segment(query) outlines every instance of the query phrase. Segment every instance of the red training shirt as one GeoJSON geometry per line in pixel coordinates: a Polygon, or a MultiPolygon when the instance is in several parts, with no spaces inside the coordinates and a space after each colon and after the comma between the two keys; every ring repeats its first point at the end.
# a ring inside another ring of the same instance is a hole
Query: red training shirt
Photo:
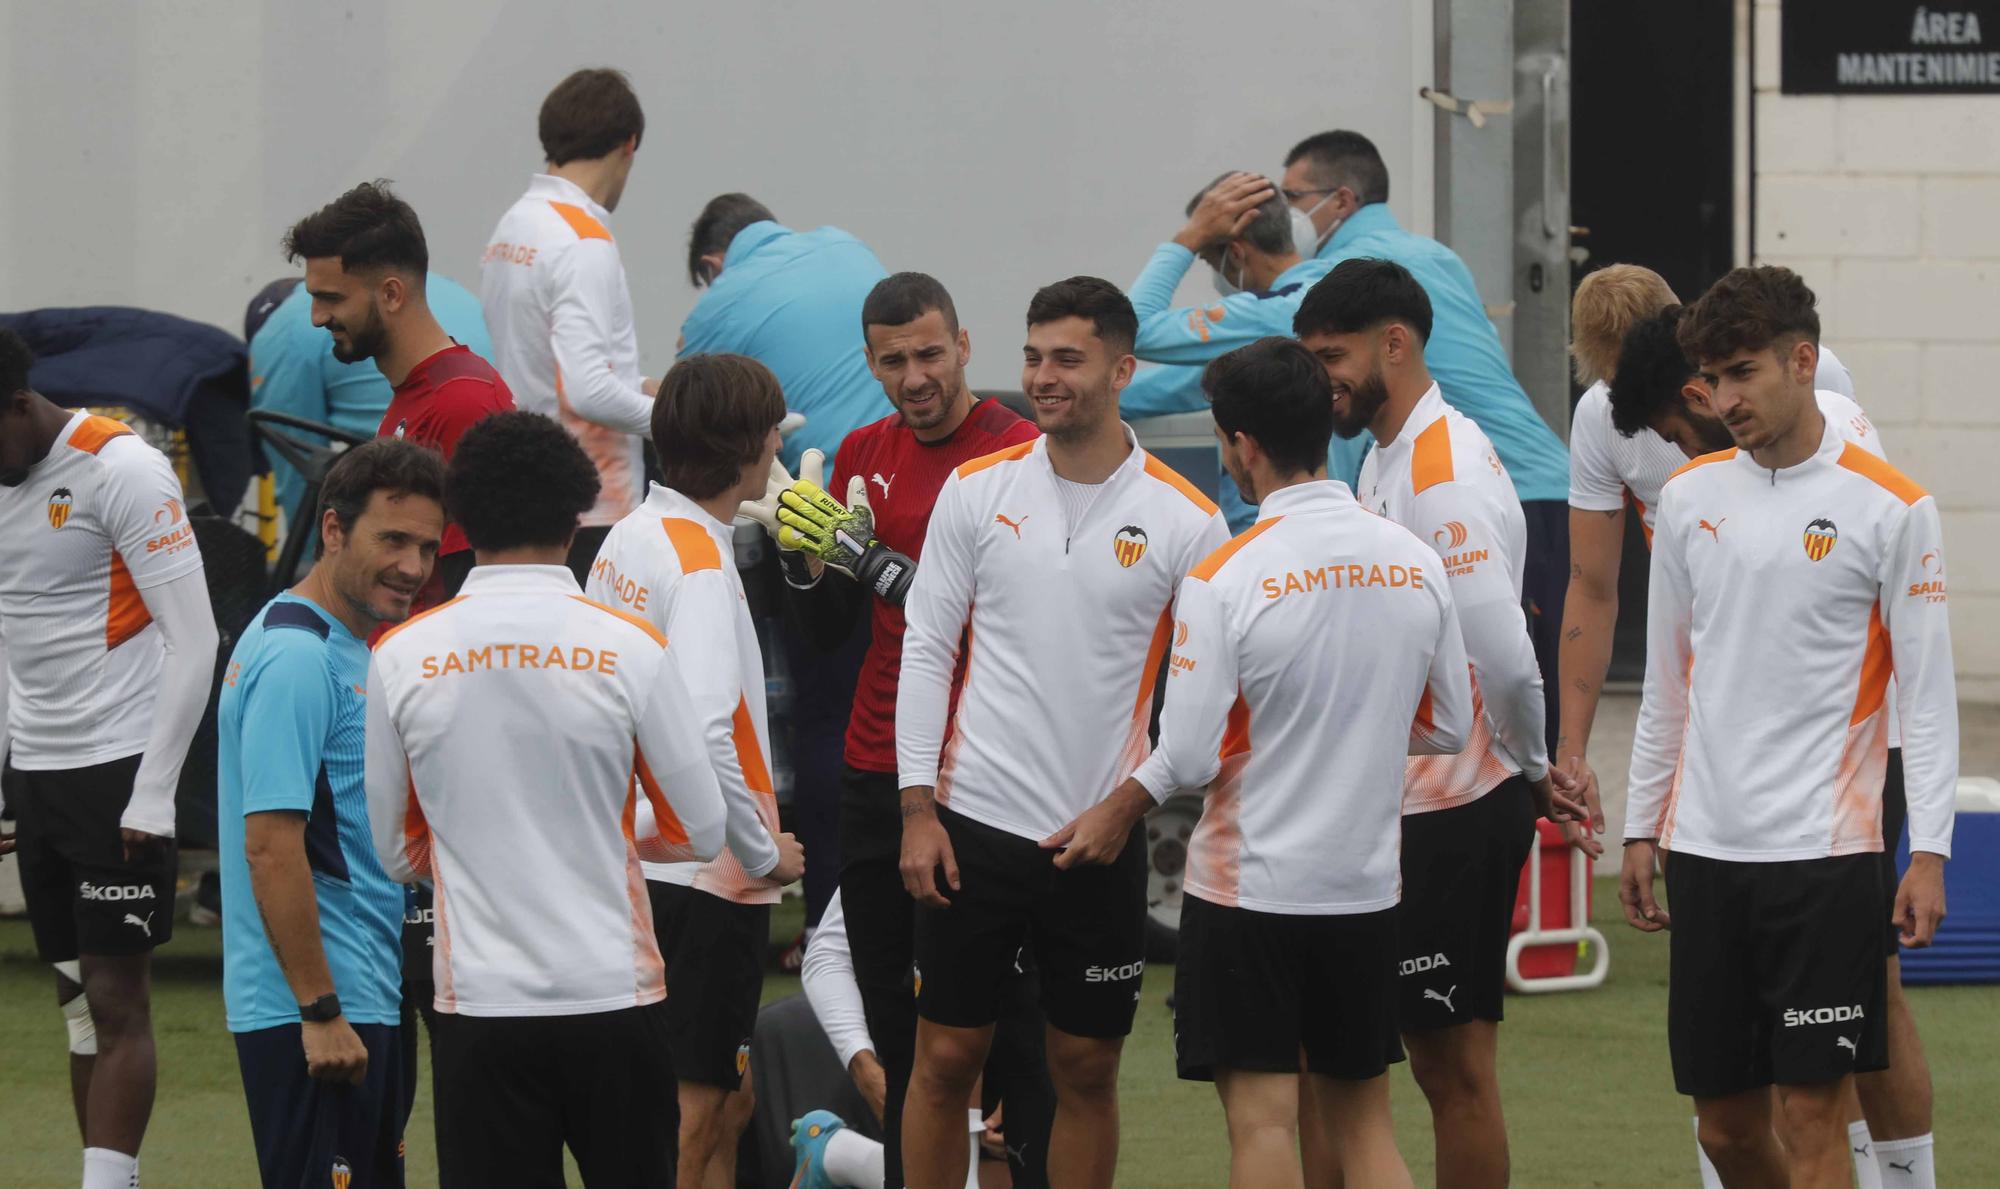
{"type": "MultiPolygon", "coordinates": [[[[459,437],[468,428],[491,413],[514,410],[515,404],[505,381],[491,365],[462,344],[454,343],[419,362],[394,392],[378,431],[378,437],[398,437],[438,451],[449,462],[459,437]]],[[[439,550],[441,555],[462,551],[470,547],[458,525],[447,523],[439,550]]]]}
{"type": "MultiPolygon", "coordinates": [[[[885,546],[919,560],[935,500],[945,480],[960,464],[1037,437],[1036,427],[995,400],[978,401],[958,429],[949,438],[929,443],[919,441],[897,413],[847,434],[838,450],[829,490],[844,500],[850,478],[859,474],[867,480],[876,536],[885,546]]],[[[871,597],[871,638],[861,667],[845,743],[845,761],[854,769],[882,773],[896,773],[895,707],[905,625],[903,609],[871,597]]]]}

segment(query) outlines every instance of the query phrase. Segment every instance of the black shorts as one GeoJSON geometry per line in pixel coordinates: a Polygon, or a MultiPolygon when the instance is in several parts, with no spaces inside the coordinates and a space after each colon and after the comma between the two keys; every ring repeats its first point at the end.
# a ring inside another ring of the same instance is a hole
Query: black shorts
{"type": "Polygon", "coordinates": [[[403,924],[401,933],[402,953],[402,979],[406,999],[430,1001],[434,975],[435,916],[434,894],[430,884],[420,882],[406,885],[403,924]]]}
{"type": "Polygon", "coordinates": [[[262,1183],[265,1189],[319,1189],[328,1185],[359,1189],[400,1189],[404,1184],[403,1126],[409,1109],[403,1047],[395,1025],[352,1024],[369,1053],[364,1080],[359,1086],[313,1079],[306,1071],[299,1023],[234,1034],[262,1183]]]}
{"type": "Polygon", "coordinates": [[[1535,815],[1529,782],[1515,774],[1474,802],[1439,811],[1405,816],[1402,820],[1402,899],[1398,909],[1399,1021],[1404,1032],[1438,1029],[1476,1019],[1498,1022],[1504,1018],[1505,958],[1522,870],[1532,845],[1535,815]]]}
{"type": "Polygon", "coordinates": [[[839,810],[839,843],[843,873],[853,864],[885,859],[893,863],[899,862],[902,827],[898,774],[868,771],[846,766],[843,772],[839,810]]]}
{"type": "Polygon", "coordinates": [[[1397,931],[1395,909],[1352,915],[1286,915],[1219,906],[1190,895],[1183,898],[1175,988],[1175,1035],[1177,1071],[1184,1080],[1213,1080],[1217,1070],[1282,1073],[1298,1072],[1303,1049],[1307,1072],[1340,1079],[1367,1080],[1404,1058],[1398,1032],[1397,931]]]}
{"type": "Polygon", "coordinates": [[[1875,918],[1882,901],[1879,860],[1873,853],[1789,862],[1736,862],[1669,852],[1666,861],[1666,885],[1673,925],[1670,942],[1669,1041],[1677,1090],[1695,1097],[1720,1097],[1766,1086],[1823,1084],[1853,1073],[1886,1069],[1886,975],[1875,918]]]}
{"type": "Polygon", "coordinates": [[[593,1188],[638,1189],[673,1184],[678,1151],[679,1106],[664,1002],[641,1007],[575,1016],[481,1017],[439,1012],[433,1034],[438,1183],[441,1189],[560,1189],[565,1185],[563,1147],[574,1155],[583,1183],[593,1188]]]}
{"type": "Polygon", "coordinates": [[[1883,849],[1878,859],[1885,896],[1881,919],[1887,922],[1885,936],[1885,958],[1900,957],[1901,948],[1899,930],[1893,919],[1894,903],[1900,880],[1896,862],[1897,851],[1907,822],[1907,802],[1901,748],[1888,749],[1882,801],[1883,849]]]}
{"type": "Polygon", "coordinates": [[[119,821],[128,805],[141,756],[135,755],[79,769],[12,772],[12,808],[17,820],[21,883],[39,956],[49,962],[74,960],[83,954],[114,956],[146,953],[172,938],[177,851],[172,841],[157,843],[134,863],[124,859],[119,821]]]}
{"type": "Polygon", "coordinates": [[[749,1056],[763,984],[765,954],[770,939],[770,906],[739,904],[685,885],[649,880],[646,885],[653,912],[655,934],[665,964],[668,987],[667,1023],[678,1079],[733,1091],[740,1089],[749,1056]]]}
{"type": "Polygon", "coordinates": [[[1040,971],[1042,1009],[1050,1026],[1075,1037],[1118,1038],[1130,1034],[1144,969],[1147,870],[1143,828],[1136,826],[1115,863],[1060,871],[1053,867],[1054,852],[1042,850],[1037,843],[941,808],[937,811],[952,844],[962,883],[947,909],[916,906],[917,1007],[923,1019],[951,1027],[976,1028],[994,1024],[1001,1011],[1002,986],[1024,948],[1040,971]]]}

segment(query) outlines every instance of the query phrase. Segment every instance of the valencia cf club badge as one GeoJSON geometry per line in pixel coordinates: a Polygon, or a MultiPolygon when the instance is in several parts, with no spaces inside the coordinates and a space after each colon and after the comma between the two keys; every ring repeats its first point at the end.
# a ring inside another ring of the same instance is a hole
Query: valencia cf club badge
{"type": "Polygon", "coordinates": [[[738,1046],[735,1056],[735,1066],[737,1075],[741,1077],[747,1069],[750,1056],[750,1044],[746,1042],[738,1046]]]}
{"type": "Polygon", "coordinates": [[[58,487],[51,495],[47,509],[48,520],[53,529],[61,529],[69,518],[73,504],[73,496],[71,490],[66,487],[58,487]]]}
{"type": "Polygon", "coordinates": [[[352,1181],[352,1168],[344,1158],[337,1156],[333,1160],[331,1167],[331,1183],[334,1189],[348,1189],[352,1181]]]}
{"type": "Polygon", "coordinates": [[[1147,535],[1143,529],[1134,525],[1126,525],[1119,530],[1114,539],[1114,555],[1122,567],[1129,568],[1136,564],[1143,556],[1147,549],[1147,535]]]}
{"type": "Polygon", "coordinates": [[[1804,550],[1811,561],[1817,562],[1824,559],[1836,545],[1838,538],[1838,531],[1833,522],[1823,517],[1811,521],[1804,530],[1803,541],[1804,550]]]}

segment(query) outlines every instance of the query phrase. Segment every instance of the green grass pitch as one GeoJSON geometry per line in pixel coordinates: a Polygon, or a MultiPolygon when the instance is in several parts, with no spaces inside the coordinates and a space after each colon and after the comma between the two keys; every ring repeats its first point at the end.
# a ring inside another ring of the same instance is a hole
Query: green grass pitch
{"type": "MultiPolygon", "coordinates": [[[[1611,979],[1598,991],[1510,999],[1500,1061],[1517,1186],[1638,1188],[1697,1185],[1688,1103],[1673,1093],[1665,1045],[1666,940],[1634,933],[1617,920],[1611,883],[1599,881],[1594,915],[1612,944],[1611,979]]],[[[155,1023],[161,1061],[158,1100],[141,1161],[146,1189],[256,1185],[255,1168],[232,1046],[222,1023],[219,930],[182,927],[155,965],[155,1023]]],[[[65,1036],[47,967],[35,960],[25,921],[0,921],[0,1142],[6,1150],[0,1181],[13,1189],[70,1189],[81,1165],[67,1087],[65,1036]]],[[[1227,1149],[1219,1105],[1210,1086],[1178,1082],[1171,1071],[1170,967],[1148,970],[1137,1030],[1127,1046],[1123,1073],[1120,1184],[1150,1189],[1221,1186],[1226,1181],[1227,1149]]],[[[2000,1134],[1990,1114],[2000,1091],[2000,987],[1915,989],[1910,993],[1934,1069],[1940,1184],[2000,1185],[2000,1134]]],[[[1419,1184],[1431,1183],[1432,1139],[1428,1116],[1404,1066],[1392,1072],[1399,1142],[1419,1184]]],[[[420,1096],[409,1134],[409,1184],[435,1183],[427,1090],[420,1096]]],[[[767,999],[795,993],[797,979],[772,977],[767,999]]],[[[779,929],[796,929],[796,901],[788,901],[779,929]]]]}

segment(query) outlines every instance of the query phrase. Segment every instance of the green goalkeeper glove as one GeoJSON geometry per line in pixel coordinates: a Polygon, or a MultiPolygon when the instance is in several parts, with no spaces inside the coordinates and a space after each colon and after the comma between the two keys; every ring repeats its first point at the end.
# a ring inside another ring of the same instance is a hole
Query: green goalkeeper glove
{"type": "Polygon", "coordinates": [[[849,504],[843,505],[818,483],[824,457],[811,450],[801,460],[801,479],[779,493],[775,518],[778,523],[776,537],[780,550],[804,552],[855,578],[892,605],[901,606],[916,572],[913,560],[884,546],[875,538],[872,511],[866,500],[865,480],[858,476],[850,483],[849,504]]]}

